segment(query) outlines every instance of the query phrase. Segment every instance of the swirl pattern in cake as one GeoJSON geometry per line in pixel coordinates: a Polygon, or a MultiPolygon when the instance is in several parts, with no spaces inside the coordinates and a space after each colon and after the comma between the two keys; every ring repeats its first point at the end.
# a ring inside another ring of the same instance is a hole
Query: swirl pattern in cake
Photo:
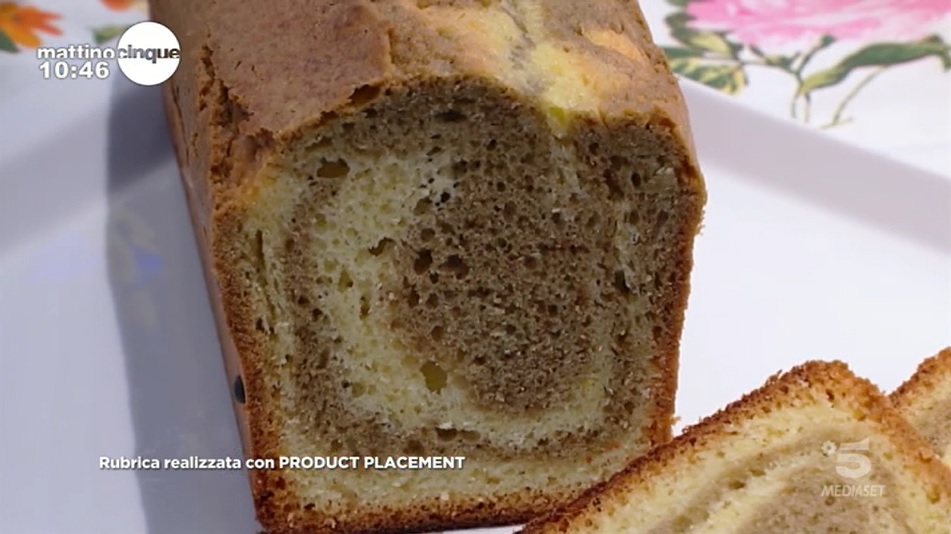
{"type": "Polygon", "coordinates": [[[266,527],[282,532],[408,530],[523,521],[565,502],[670,436],[680,334],[687,300],[693,243],[705,198],[681,95],[636,6],[628,2],[394,1],[333,3],[284,0],[267,5],[225,8],[154,2],[156,17],[174,29],[190,52],[165,94],[232,383],[240,376],[244,401],[236,409],[248,456],[465,456],[463,471],[286,470],[251,473],[259,518],[266,527]],[[267,29],[293,45],[292,53],[267,43],[246,44],[267,29]]]}

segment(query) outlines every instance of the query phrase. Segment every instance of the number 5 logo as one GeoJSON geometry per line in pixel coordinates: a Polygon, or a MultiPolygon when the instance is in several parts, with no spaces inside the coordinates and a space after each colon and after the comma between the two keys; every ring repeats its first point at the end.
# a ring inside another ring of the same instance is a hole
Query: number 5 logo
{"type": "Polygon", "coordinates": [[[842,443],[838,448],[835,468],[837,473],[844,478],[852,479],[856,479],[864,477],[870,473],[872,469],[872,463],[867,454],[869,447],[869,437],[861,441],[853,443],[842,443]]]}

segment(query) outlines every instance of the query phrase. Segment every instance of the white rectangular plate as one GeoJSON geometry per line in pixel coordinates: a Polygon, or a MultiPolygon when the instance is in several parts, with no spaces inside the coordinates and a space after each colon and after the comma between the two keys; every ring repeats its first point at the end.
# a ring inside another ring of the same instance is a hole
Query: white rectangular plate
{"type": "MultiPolygon", "coordinates": [[[[247,480],[241,471],[100,471],[99,457],[237,457],[240,451],[225,378],[184,200],[157,92],[118,81],[107,83],[50,84],[0,109],[0,124],[19,133],[0,147],[0,424],[0,533],[132,534],[253,533],[256,529],[247,480]]],[[[709,193],[704,230],[697,242],[693,287],[682,346],[678,413],[684,423],[693,423],[763,383],[769,375],[808,359],[841,359],[888,391],[907,377],[922,358],[951,343],[951,181],[853,148],[757,113],[702,88],[685,85],[709,193]]]]}

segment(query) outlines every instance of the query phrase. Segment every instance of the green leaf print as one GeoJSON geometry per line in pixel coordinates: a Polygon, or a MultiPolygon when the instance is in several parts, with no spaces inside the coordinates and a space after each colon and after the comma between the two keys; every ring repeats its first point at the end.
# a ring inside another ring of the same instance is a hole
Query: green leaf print
{"type": "Polygon", "coordinates": [[[699,50],[681,47],[672,47],[662,46],[661,48],[669,61],[671,60],[683,58],[697,58],[702,57],[703,53],[699,50]]]}
{"type": "Polygon", "coordinates": [[[945,70],[951,69],[951,48],[938,36],[932,36],[920,41],[905,43],[880,43],[867,46],[848,56],[831,68],[816,72],[805,78],[798,91],[800,95],[806,94],[819,89],[835,85],[843,81],[853,70],[865,67],[886,67],[915,61],[932,56],[939,58],[945,70]]]}
{"type": "Polygon", "coordinates": [[[691,19],[690,15],[684,12],[677,12],[666,17],[665,21],[669,28],[672,37],[689,48],[727,58],[735,58],[743,46],[728,41],[723,33],[695,30],[686,26],[691,19]]]}
{"type": "Polygon", "coordinates": [[[112,25],[98,28],[93,30],[93,35],[94,41],[98,46],[112,40],[121,35],[128,29],[129,25],[112,25]]]}
{"type": "Polygon", "coordinates": [[[18,50],[12,41],[6,36],[7,35],[0,30],[0,51],[15,53],[19,51],[18,50]]]}
{"type": "Polygon", "coordinates": [[[698,58],[683,57],[670,60],[671,70],[685,77],[732,95],[740,92],[746,86],[746,77],[741,64],[704,64],[698,58]]]}

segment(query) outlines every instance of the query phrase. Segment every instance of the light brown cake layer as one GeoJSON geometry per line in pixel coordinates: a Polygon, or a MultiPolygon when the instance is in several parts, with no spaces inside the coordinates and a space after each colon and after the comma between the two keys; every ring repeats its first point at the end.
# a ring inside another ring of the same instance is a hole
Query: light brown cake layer
{"type": "Polygon", "coordinates": [[[841,363],[808,362],[784,374],[772,377],[766,384],[635,461],[609,481],[590,490],[567,507],[527,525],[523,534],[635,532],[641,534],[679,534],[697,532],[713,534],[797,534],[807,532],[837,533],[944,534],[951,532],[951,472],[873,384],[856,377],[841,363]]]}
{"type": "Polygon", "coordinates": [[[922,362],[912,376],[891,394],[890,398],[902,414],[932,445],[947,465],[951,468],[951,346],[922,362]]]}
{"type": "Polygon", "coordinates": [[[152,2],[155,18],[175,30],[183,45],[183,62],[165,92],[172,130],[204,260],[229,374],[245,395],[237,410],[248,456],[466,456],[462,471],[261,471],[250,473],[259,518],[271,532],[407,531],[519,522],[569,500],[670,436],[679,340],[689,288],[692,248],[705,197],[680,93],[634,2],[606,0],[578,5],[568,1],[502,2],[309,2],[285,0],[262,4],[152,2]]]}

